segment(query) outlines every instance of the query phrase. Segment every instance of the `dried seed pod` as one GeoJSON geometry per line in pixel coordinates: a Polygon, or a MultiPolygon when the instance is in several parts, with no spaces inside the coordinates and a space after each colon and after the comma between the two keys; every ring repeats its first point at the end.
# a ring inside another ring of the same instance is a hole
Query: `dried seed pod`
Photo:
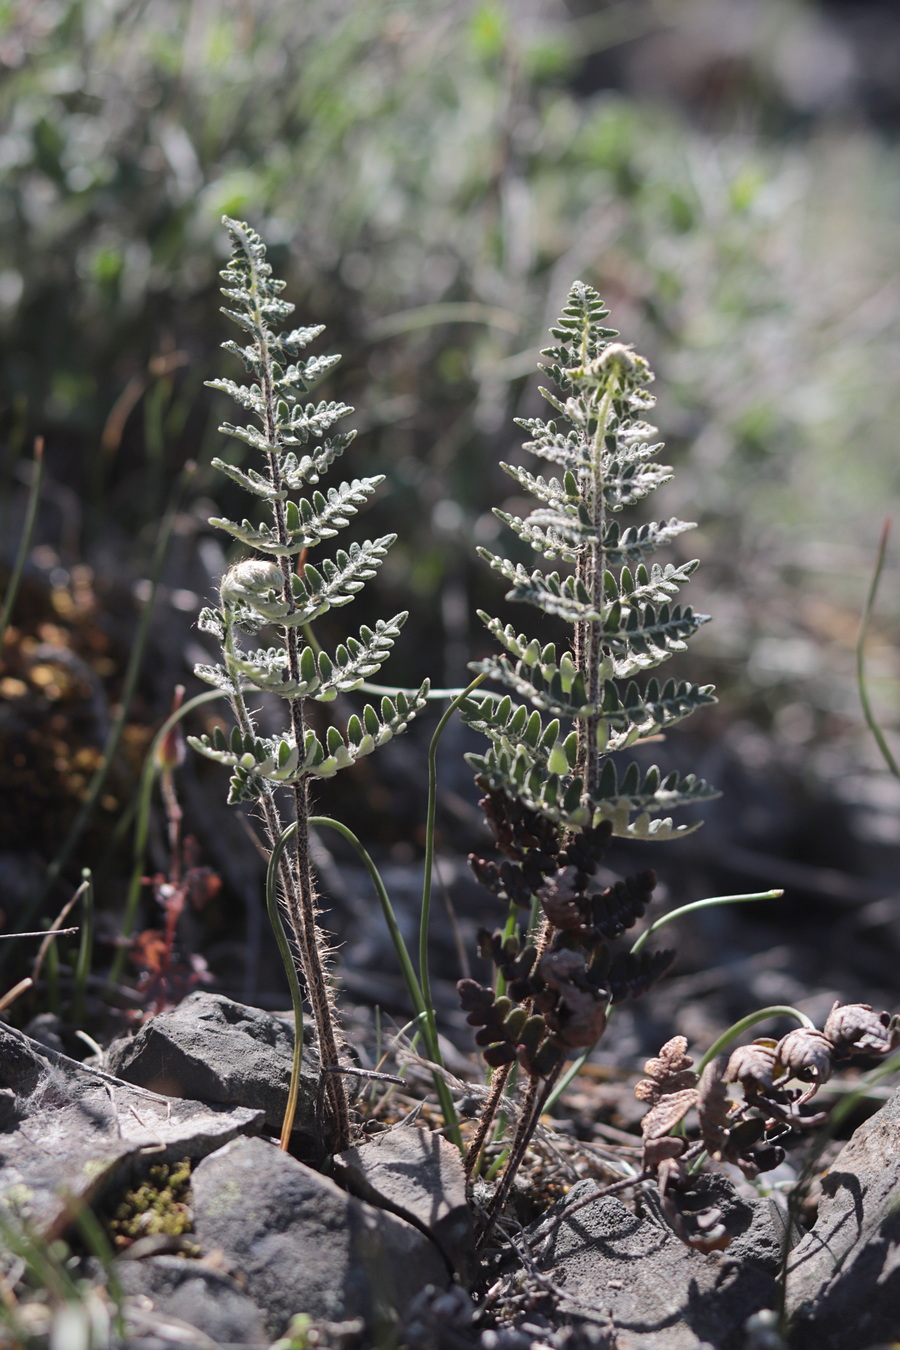
{"type": "Polygon", "coordinates": [[[842,1005],[836,1001],[825,1023],[824,1034],[833,1044],[836,1058],[843,1058],[855,1053],[888,1054],[900,1040],[900,1025],[886,1011],[876,1015],[870,1005],[860,1004],[842,1005]]]}
{"type": "Polygon", "coordinates": [[[773,1088],[776,1074],[776,1042],[762,1038],[747,1045],[737,1047],[732,1053],[728,1060],[724,1076],[725,1082],[737,1082],[756,1091],[765,1092],[773,1088]]]}
{"type": "Polygon", "coordinates": [[[785,1077],[793,1077],[805,1082],[819,1085],[827,1081],[831,1074],[833,1066],[834,1046],[824,1033],[814,1028],[798,1027],[783,1037],[776,1048],[777,1065],[783,1068],[785,1077]]]}

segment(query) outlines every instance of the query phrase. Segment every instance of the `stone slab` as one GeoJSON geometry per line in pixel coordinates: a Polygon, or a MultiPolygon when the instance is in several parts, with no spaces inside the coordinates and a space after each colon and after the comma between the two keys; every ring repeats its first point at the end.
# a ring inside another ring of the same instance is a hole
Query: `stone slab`
{"type": "Polygon", "coordinates": [[[6,1208],[48,1239],[66,1230],[73,1204],[90,1199],[111,1184],[125,1183],[153,1163],[176,1162],[185,1156],[199,1159],[243,1132],[260,1130],[264,1112],[246,1107],[211,1106],[191,1100],[173,1101],[82,1065],[0,1023],[0,1082],[6,1104],[0,1134],[0,1197],[6,1208]]]}
{"type": "Polygon", "coordinates": [[[471,1210],[467,1200],[465,1172],[459,1150],[443,1137],[429,1130],[412,1126],[400,1126],[380,1133],[334,1157],[332,1165],[333,1174],[342,1186],[358,1197],[402,1217],[422,1230],[439,1246],[452,1269],[464,1276],[469,1268],[474,1248],[474,1228],[471,1210]]]}
{"type": "Polygon", "coordinates": [[[788,1267],[786,1308],[792,1323],[791,1350],[859,1350],[877,1343],[890,1343],[900,1338],[900,1089],[883,1108],[861,1126],[837,1156],[823,1179],[817,1223],[792,1252],[788,1267]]]}
{"type": "MultiPolygon", "coordinates": [[[[117,1076],[172,1098],[186,1097],[205,1102],[264,1110],[267,1128],[280,1133],[290,1082],[294,1044],[293,1028],[280,1018],[214,993],[195,991],[172,1010],[151,1018],[135,1036],[114,1041],[106,1053],[106,1066],[117,1076]]],[[[318,1062],[313,1050],[304,1044],[299,1098],[294,1128],[295,1144],[301,1152],[317,1153],[316,1103],[318,1088],[318,1062]]]]}
{"type": "Polygon", "coordinates": [[[444,1261],[434,1244],[415,1228],[393,1214],[381,1211],[350,1195],[328,1179],[261,1138],[236,1140],[199,1164],[192,1177],[195,1238],[205,1253],[217,1249],[263,1314],[270,1337],[283,1335],[293,1315],[303,1311],[314,1319],[335,1322],[362,1316],[375,1345],[388,1342],[413,1299],[428,1285],[446,1288],[449,1278],[444,1261]]]}
{"type": "MultiPolygon", "coordinates": [[[[601,1197],[560,1222],[549,1252],[542,1258],[541,1268],[561,1291],[558,1313],[588,1323],[614,1327],[616,1350],[697,1350],[710,1344],[718,1350],[743,1350],[746,1318],[774,1300],[775,1286],[773,1276],[757,1261],[729,1259],[728,1252],[705,1254],[688,1248],[648,1206],[641,1215],[633,1212],[613,1196],[601,1197]]],[[[576,1184],[563,1204],[563,1213],[596,1189],[593,1182],[576,1184]]],[[[752,1227],[753,1211],[748,1204],[745,1229],[752,1227]]]]}

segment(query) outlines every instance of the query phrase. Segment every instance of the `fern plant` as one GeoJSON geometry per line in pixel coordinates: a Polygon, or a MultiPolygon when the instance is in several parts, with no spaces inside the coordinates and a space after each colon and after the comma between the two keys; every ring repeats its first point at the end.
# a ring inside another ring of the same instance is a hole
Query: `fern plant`
{"type": "Polygon", "coordinates": [[[567,1054],[594,1044],[604,1030],[610,1004],[645,991],[666,968],[674,953],[615,950],[649,905],[656,878],[649,870],[604,888],[595,877],[612,836],[665,841],[696,827],[675,822],[670,812],[716,795],[703,779],[630,763],[618,768],[615,756],[663,731],[714,699],[711,686],[642,676],[680,651],[706,618],[675,599],[698,565],[649,562],[651,555],[692,526],[677,519],[621,526],[620,514],[671,478],[671,469],[656,462],[661,445],[644,416],[653,407],[650,367],[603,322],[609,315],[593,288],[575,282],[541,367],[556,387],[541,390],[555,417],[519,420],[530,437],[525,448],[552,465],[552,477],[507,464],[501,465],[539,505],[524,519],[497,510],[501,519],[536,552],[570,565],[569,575],[528,568],[483,548],[478,551],[509,584],[508,598],[572,626],[571,644],[546,643],[482,612],[480,616],[503,650],[472,667],[477,673],[500,683],[508,691],[501,697],[470,696],[463,717],[489,740],[485,753],[468,755],[485,795],[482,807],[504,861],[471,859],[477,877],[511,908],[505,931],[480,933],[481,950],[498,969],[494,988],[461,980],[460,998],[494,1075],[492,1093],[468,1157],[473,1169],[514,1062],[530,1077],[505,1176],[493,1203],[498,1209],[567,1054]],[[529,938],[519,937],[518,913],[532,914],[529,938]]]}
{"type": "Polygon", "coordinates": [[[378,570],[396,536],[389,535],[337,550],[332,558],[310,561],[310,551],[338,534],[383,480],[382,476],[367,477],[295,498],[290,494],[314,485],[351,442],[354,432],[335,429],[352,410],[341,402],[307,401],[314,386],[340,359],[336,356],[304,356],[305,349],[323,331],[320,325],[277,331],[294,306],[281,298],[285,282],[274,279],[262,240],[247,225],[225,217],[233,254],[222,275],[228,307],[223,310],[249,337],[245,345],[230,340],[222,346],[242,362],[252,382],[211,381],[209,385],[230,395],[254,419],[248,424],[222,424],[221,432],[246,444],[261,458],[262,471],[214,459],[212,464],[267,506],[271,518],[256,524],[219,518],[210,521],[252,553],[228,571],[220,587],[220,606],[201,611],[199,626],[221,642],[222,663],[198,666],[196,674],[228,695],[237,722],[229,736],[221,731],[189,739],[196,751],[231,768],[229,803],[257,803],[273,850],[292,825],[293,852],[279,850],[281,896],[297,946],[317,1033],[325,1094],[331,1110],[333,1148],[346,1147],[349,1132],[346,1090],[341,1075],[340,1040],[329,982],[325,941],[319,925],[309,843],[310,784],[313,779],[331,777],[403,730],[424,704],[429,684],[409,696],[400,692],[351,716],[343,730],[331,724],[323,736],[310,723],[309,702],[328,703],[361,685],[380,668],[407,616],[405,612],[362,629],[328,656],[313,639],[308,625],[331,609],[349,603],[378,570]],[[287,704],[285,729],[272,736],[261,734],[246,695],[257,692],[279,695],[287,704]],[[246,650],[240,638],[274,628],[277,643],[246,650]],[[278,791],[286,788],[290,804],[287,825],[278,791]]]}

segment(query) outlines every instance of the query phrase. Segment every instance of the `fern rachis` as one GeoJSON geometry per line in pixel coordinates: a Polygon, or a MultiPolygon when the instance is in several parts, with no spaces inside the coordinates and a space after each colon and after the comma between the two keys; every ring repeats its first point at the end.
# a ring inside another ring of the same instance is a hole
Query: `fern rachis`
{"type": "Polygon", "coordinates": [[[313,385],[336,364],[338,357],[301,355],[322,328],[312,326],[279,333],[274,326],[292,312],[293,306],[280,298],[285,284],[274,279],[260,237],[242,223],[225,218],[233,255],[223,273],[226,314],[250,336],[245,345],[227,341],[224,348],[240,359],[253,382],[211,381],[256,420],[257,425],[222,424],[221,430],[262,456],[264,471],[214,462],[234,481],[270,508],[272,524],[216,518],[211,522],[258,555],[233,566],[222,581],[219,608],[203,610],[199,626],[220,640],[223,663],[197,667],[199,676],[228,693],[237,723],[229,739],[221,733],[191,739],[197,751],[232,768],[230,802],[258,802],[273,850],[286,833],[275,791],[286,787],[291,796],[294,823],[292,856],[282,851],[279,871],[282,893],[298,948],[317,1031],[324,1087],[331,1108],[334,1148],[346,1147],[349,1137],[347,1098],[340,1070],[339,1036],[327,974],[327,945],[317,920],[316,894],[309,849],[309,779],[331,777],[404,728],[425,702],[427,683],[412,697],[383,698],[379,712],[369,705],[342,730],[330,725],[323,739],[307,724],[306,699],[327,703],[379,670],[407,616],[403,613],[347,638],[331,657],[305,640],[304,627],[331,608],[349,603],[382,563],[394,536],[349,546],[330,559],[307,561],[308,553],[339,533],[382,481],[380,477],[358,479],[294,500],[289,493],[315,483],[352,441],[353,433],[333,430],[352,409],[339,402],[306,402],[313,385]],[[261,737],[245,696],[248,690],[278,695],[288,703],[288,730],[274,737],[261,737]],[[281,645],[244,651],[237,635],[254,633],[274,624],[281,645]],[[297,555],[305,560],[299,572],[292,565],[297,555]]]}
{"type": "Polygon", "coordinates": [[[664,971],[673,953],[617,950],[621,937],[640,920],[652,896],[656,876],[648,871],[603,888],[596,875],[612,835],[663,839],[687,832],[665,813],[714,794],[703,780],[629,762],[619,770],[612,756],[654,736],[713,699],[712,687],[643,676],[683,647],[705,618],[674,600],[698,564],[647,563],[650,555],[691,526],[675,519],[621,529],[617,515],[670,479],[671,470],[654,462],[661,445],[643,416],[652,406],[649,365],[602,323],[608,313],[591,287],[575,283],[541,367],[558,391],[542,390],[556,417],[523,420],[528,451],[550,462],[552,477],[502,466],[539,504],[524,520],[499,511],[500,518],[537,552],[571,567],[570,573],[532,569],[482,548],[479,552],[509,584],[506,600],[526,604],[572,626],[571,649],[536,639],[482,613],[487,628],[504,650],[473,667],[506,687],[501,700],[472,696],[463,714],[488,739],[487,752],[468,756],[483,790],[486,817],[504,861],[471,858],[477,878],[515,911],[542,915],[538,932],[523,936],[518,925],[480,934],[481,949],[498,970],[497,988],[462,980],[459,996],[497,1081],[468,1158],[474,1168],[510,1066],[517,1062],[529,1076],[522,1114],[490,1216],[498,1212],[567,1053],[590,1046],[603,1032],[611,1004],[646,991],[664,971]]]}

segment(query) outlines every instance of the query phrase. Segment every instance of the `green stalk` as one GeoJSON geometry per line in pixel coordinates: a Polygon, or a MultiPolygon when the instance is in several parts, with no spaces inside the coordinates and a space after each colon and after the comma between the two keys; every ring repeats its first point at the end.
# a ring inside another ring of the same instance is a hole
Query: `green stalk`
{"type": "Polygon", "coordinates": [[[22,534],[0,614],[0,658],[2,654],[5,634],[21,581],[35,525],[43,472],[43,457],[44,443],[42,437],[37,437],[34,446],[33,469],[29,488],[22,534]]]}
{"type": "Polygon", "coordinates": [[[285,847],[297,830],[296,820],[284,830],[274,846],[268,862],[266,880],[266,900],[268,916],[277,942],[289,985],[294,1018],[294,1048],[289,1093],[278,1147],[283,1151],[287,1151],[293,1127],[302,1072],[303,1016],[302,997],[294,958],[282,923],[277,892],[277,879],[282,856],[285,847]]]}
{"type": "Polygon", "coordinates": [[[766,892],[710,897],[684,905],[658,918],[641,934],[631,948],[631,954],[636,955],[644,946],[651,935],[667,924],[689,913],[718,905],[778,899],[784,895],[783,889],[773,889],[766,892]]]}
{"type": "MultiPolygon", "coordinates": [[[[189,711],[208,702],[225,696],[222,690],[212,689],[203,692],[189,700],[167,718],[152,741],[144,761],[137,797],[136,822],[133,852],[133,866],[122,924],[121,937],[128,940],[134,932],[145,869],[145,860],[154,785],[158,775],[157,752],[167,734],[189,711]]],[[[117,951],[111,966],[108,983],[115,984],[120,980],[126,956],[126,949],[123,945],[117,951]]]]}
{"type": "Polygon", "coordinates": [[[805,1028],[814,1029],[814,1024],[810,1018],[790,1005],[774,1005],[750,1013],[735,1023],[719,1036],[704,1054],[697,1068],[698,1074],[702,1073],[708,1064],[714,1059],[735,1039],[757,1023],[777,1017],[791,1017],[805,1028]]]}
{"type": "Polygon", "coordinates": [[[47,1004],[50,1012],[58,1015],[61,1010],[59,982],[59,956],[55,941],[51,941],[46,950],[45,960],[47,991],[47,1004]]]}
{"type": "Polygon", "coordinates": [[[309,821],[310,827],[323,827],[335,830],[353,847],[372,879],[395,950],[399,960],[411,1001],[417,1015],[427,1015],[427,1009],[414,967],[399,927],[394,910],[382,878],[371,856],[353,831],[340,821],[326,816],[311,816],[309,821]]]}
{"type": "MultiPolygon", "coordinates": [[[[180,477],[158,534],[150,569],[150,593],[142,611],[125,674],[119,710],[110,727],[99,764],[92,777],[87,794],[58,853],[47,869],[43,883],[25,903],[20,921],[25,927],[53,888],[80,840],[92,816],[103,789],[127,721],[139,676],[155,604],[157,590],[172,531],[184,491],[197,466],[192,462],[187,463],[180,477]]],[[[10,953],[4,948],[0,954],[0,971],[10,953]]]]}
{"type": "Polygon", "coordinates": [[[424,872],[419,937],[419,978],[422,994],[428,1014],[428,1038],[434,1043],[428,1047],[434,1051],[435,1063],[442,1065],[437,1044],[437,1034],[432,1001],[428,953],[428,941],[433,872],[437,786],[437,750],[440,739],[452,715],[469,695],[488,677],[484,673],[474,679],[449,705],[440,719],[431,740],[428,755],[428,796],[424,872]]]}
{"type": "MultiPolygon", "coordinates": [[[[510,1146],[506,1146],[496,1158],[487,1172],[485,1178],[487,1182],[493,1182],[508,1160],[510,1153],[510,1146]]],[[[497,1133],[499,1138],[506,1126],[506,1118],[501,1115],[497,1133]]]]}
{"type": "MultiPolygon", "coordinates": [[[[518,922],[518,907],[514,901],[510,901],[508,914],[502,937],[504,943],[515,933],[518,922]]],[[[499,967],[497,967],[495,975],[495,993],[497,998],[504,996],[506,992],[507,982],[499,967]]],[[[489,1080],[493,1073],[489,1069],[489,1080]]]]}
{"type": "Polygon", "coordinates": [[[72,1012],[74,1022],[79,1024],[84,1021],[86,987],[92,958],[94,927],[94,895],[92,874],[90,869],[84,868],[82,872],[83,891],[82,900],[82,919],[78,954],[75,967],[72,1012]]]}
{"type": "MultiPolygon", "coordinates": [[[[434,1013],[417,978],[413,964],[399,928],[393,908],[382,878],[372,858],[356,835],[343,823],[329,817],[311,816],[309,822],[312,827],[326,827],[336,830],[354,848],[372,879],[393,944],[398,957],[410,997],[418,1019],[422,1019],[422,1028],[430,1057],[435,1066],[442,1067],[434,1013]]],[[[436,1070],[432,1076],[447,1130],[447,1137],[461,1149],[463,1145],[455,1106],[446,1081],[436,1070]]]]}
{"type": "Polygon", "coordinates": [[[900,768],[888,745],[882,729],[877,721],[869,698],[865,668],[865,646],[869,626],[885,561],[891,522],[888,517],[883,524],[873,573],[860,624],[856,647],[856,669],[859,697],[866,722],[875,739],[880,752],[890,772],[900,780],[900,768]]]}

